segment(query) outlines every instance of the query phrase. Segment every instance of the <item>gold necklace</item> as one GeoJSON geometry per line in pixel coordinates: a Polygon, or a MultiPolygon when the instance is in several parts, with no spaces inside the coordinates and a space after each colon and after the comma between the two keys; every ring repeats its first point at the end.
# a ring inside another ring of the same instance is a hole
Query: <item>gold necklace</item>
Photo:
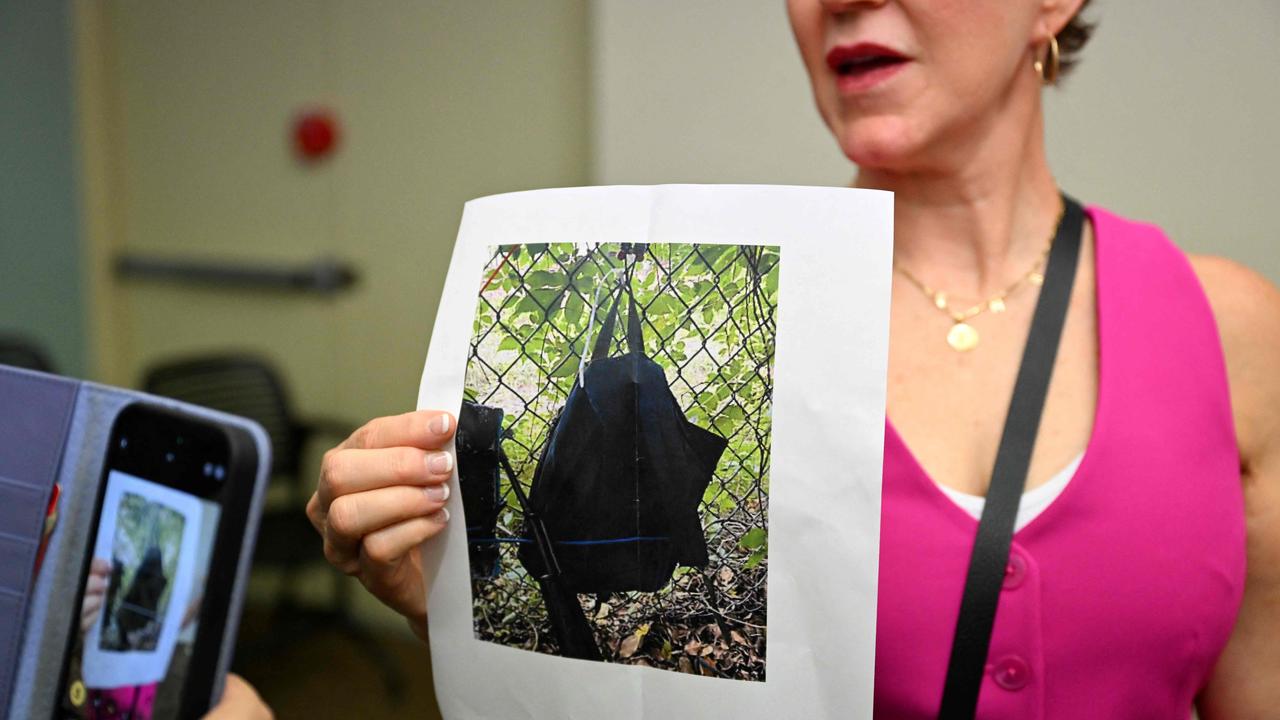
{"type": "Polygon", "coordinates": [[[968,352],[977,346],[980,338],[978,332],[968,321],[986,310],[998,315],[1006,310],[1006,299],[1025,282],[1034,286],[1041,286],[1044,281],[1043,272],[1055,235],[1065,213],[1065,208],[1058,215],[1054,230],[1045,248],[1030,269],[1001,291],[989,299],[961,311],[953,310],[946,292],[932,288],[895,261],[894,268],[920,289],[932,302],[935,307],[950,317],[953,323],[946,336],[947,343],[957,352],[968,352]]]}

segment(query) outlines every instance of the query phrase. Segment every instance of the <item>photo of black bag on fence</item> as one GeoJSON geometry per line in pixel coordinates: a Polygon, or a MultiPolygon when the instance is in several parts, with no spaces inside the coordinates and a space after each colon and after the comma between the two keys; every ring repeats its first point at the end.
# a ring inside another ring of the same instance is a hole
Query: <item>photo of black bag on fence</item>
{"type": "MultiPolygon", "coordinates": [[[[671,392],[663,368],[644,354],[642,328],[628,273],[619,287],[595,345],[591,359],[554,424],[534,476],[528,502],[542,519],[553,542],[564,583],[578,593],[657,591],[668,583],[677,564],[703,568],[709,559],[698,508],[727,440],[688,421],[671,392]],[[608,356],[624,289],[628,299],[627,352],[619,357],[608,356]]],[[[519,559],[534,577],[544,572],[542,557],[530,544],[521,545],[519,559]]]]}
{"type": "Polygon", "coordinates": [[[186,520],[182,514],[163,503],[152,501],[133,493],[124,493],[116,511],[116,526],[112,543],[112,568],[103,611],[103,623],[98,645],[103,650],[118,652],[152,651],[156,649],[166,622],[178,559],[182,546],[182,533],[186,520]]]}
{"type": "Polygon", "coordinates": [[[773,374],[779,270],[779,248],[755,245],[608,242],[497,245],[480,278],[455,446],[471,586],[473,633],[477,640],[540,653],[735,680],[764,681],[767,639],[768,521],[773,374]]]}

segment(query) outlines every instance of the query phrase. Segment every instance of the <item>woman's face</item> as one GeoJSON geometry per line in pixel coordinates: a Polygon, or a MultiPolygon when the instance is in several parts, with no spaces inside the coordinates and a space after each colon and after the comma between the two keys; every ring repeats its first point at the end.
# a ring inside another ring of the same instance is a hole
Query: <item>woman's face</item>
{"type": "MultiPolygon", "coordinates": [[[[787,0],[791,24],[810,78],[818,109],[846,155],[861,167],[904,172],[928,171],[957,156],[967,142],[985,136],[982,130],[1024,115],[1027,123],[1041,86],[1032,64],[1049,36],[1070,18],[1069,10],[1049,11],[1051,0],[787,0]]],[[[1059,4],[1078,6],[1078,1],[1059,4]]]]}

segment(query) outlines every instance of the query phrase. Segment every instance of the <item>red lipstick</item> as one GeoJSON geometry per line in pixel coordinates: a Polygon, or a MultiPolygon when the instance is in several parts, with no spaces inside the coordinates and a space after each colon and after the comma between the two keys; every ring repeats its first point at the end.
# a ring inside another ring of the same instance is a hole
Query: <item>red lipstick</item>
{"type": "Polygon", "coordinates": [[[827,66],[837,74],[837,85],[842,94],[853,94],[867,91],[887,80],[904,67],[909,60],[905,55],[893,49],[874,43],[863,42],[851,45],[840,45],[831,49],[826,56],[827,66]]]}

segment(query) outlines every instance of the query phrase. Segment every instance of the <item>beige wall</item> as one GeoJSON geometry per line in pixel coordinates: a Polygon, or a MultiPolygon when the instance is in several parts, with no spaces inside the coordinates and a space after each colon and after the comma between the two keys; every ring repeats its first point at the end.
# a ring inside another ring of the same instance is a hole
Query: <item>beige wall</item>
{"type": "MultiPolygon", "coordinates": [[[[1091,15],[1102,23],[1075,76],[1059,91],[1048,93],[1050,158],[1063,186],[1085,201],[1102,203],[1123,214],[1159,222],[1188,250],[1221,254],[1243,260],[1280,282],[1279,232],[1273,200],[1280,157],[1280,83],[1274,78],[1280,64],[1280,4],[1272,0],[1242,0],[1223,7],[1155,0],[1096,0],[1091,15]]],[[[853,173],[817,118],[786,21],[783,0],[593,0],[594,180],[600,183],[693,181],[845,184],[853,173]]]]}
{"type": "MultiPolygon", "coordinates": [[[[544,186],[579,185],[587,182],[587,1],[457,0],[356,2],[299,0],[193,2],[81,0],[75,5],[81,177],[90,283],[95,378],[135,386],[147,366],[178,356],[239,350],[265,356],[281,369],[302,415],[335,418],[354,427],[372,417],[411,410],[463,202],[479,195],[544,186]],[[121,279],[112,270],[122,252],[161,258],[299,264],[327,255],[349,261],[361,275],[354,289],[334,297],[121,279]],[[335,155],[320,164],[301,163],[291,152],[288,128],[296,112],[312,105],[329,106],[338,116],[343,135],[335,155]]],[[[364,592],[353,593],[365,619],[403,629],[405,624],[364,592]]],[[[321,541],[310,538],[319,561],[321,541]]],[[[328,588],[320,578],[304,585],[328,588]]]]}

